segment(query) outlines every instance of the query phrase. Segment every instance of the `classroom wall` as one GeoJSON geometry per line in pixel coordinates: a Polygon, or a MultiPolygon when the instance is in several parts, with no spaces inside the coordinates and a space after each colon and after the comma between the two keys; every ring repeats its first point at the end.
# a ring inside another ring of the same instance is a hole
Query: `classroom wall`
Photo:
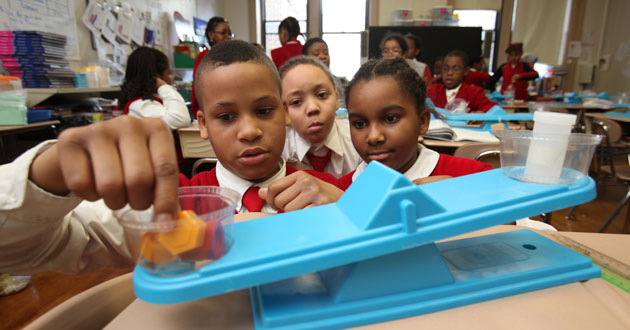
{"type": "Polygon", "coordinates": [[[524,53],[532,53],[538,56],[539,62],[554,64],[560,63],[559,59],[560,47],[562,41],[563,27],[567,2],[566,0],[557,0],[553,1],[545,0],[528,0],[526,1],[517,1],[516,13],[512,33],[511,42],[524,42],[524,53]]]}
{"type": "MultiPolygon", "coordinates": [[[[600,16],[592,15],[600,18],[604,25],[604,31],[601,46],[600,55],[609,55],[610,59],[608,69],[604,71],[597,69],[595,71],[595,82],[592,89],[596,91],[605,91],[612,95],[622,92],[630,92],[630,33],[630,20],[628,15],[630,12],[630,1],[624,0],[609,0],[607,13],[600,16]]],[[[599,58],[594,57],[593,61],[598,62],[599,58]]],[[[601,1],[593,1],[591,2],[601,3],[601,1]]]]}
{"type": "Polygon", "coordinates": [[[392,12],[397,9],[412,9],[414,18],[417,18],[421,16],[428,16],[431,9],[436,6],[441,6],[452,5],[454,9],[476,9],[499,10],[501,9],[501,0],[418,0],[390,0],[392,1],[382,0],[378,2],[378,25],[383,26],[392,25],[392,12]]]}

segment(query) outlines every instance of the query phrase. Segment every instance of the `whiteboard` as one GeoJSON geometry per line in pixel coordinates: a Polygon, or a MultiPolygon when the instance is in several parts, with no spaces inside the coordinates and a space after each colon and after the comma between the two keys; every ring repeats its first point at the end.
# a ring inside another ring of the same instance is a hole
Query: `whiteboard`
{"type": "Polygon", "coordinates": [[[74,7],[74,0],[0,0],[0,30],[33,30],[45,32],[51,32],[67,36],[66,55],[67,59],[79,60],[80,58],[74,7]]]}

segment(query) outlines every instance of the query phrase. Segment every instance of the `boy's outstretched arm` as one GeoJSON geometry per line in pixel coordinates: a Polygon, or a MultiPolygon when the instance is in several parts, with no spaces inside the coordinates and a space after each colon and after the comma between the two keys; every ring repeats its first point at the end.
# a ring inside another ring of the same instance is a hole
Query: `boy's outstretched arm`
{"type": "Polygon", "coordinates": [[[171,133],[160,119],[137,119],[130,116],[124,116],[109,121],[82,127],[68,129],[61,134],[57,143],[34,159],[29,172],[29,179],[39,187],[53,194],[63,196],[71,192],[85,200],[94,201],[102,198],[109,208],[117,210],[129,203],[133,209],[145,209],[154,204],[156,218],[173,217],[177,211],[178,167],[171,133]]]}
{"type": "Polygon", "coordinates": [[[267,204],[276,209],[281,209],[285,211],[292,211],[302,209],[308,207],[317,206],[335,202],[342,196],[343,191],[336,186],[310,175],[304,171],[297,171],[281,179],[274,182],[267,188],[263,188],[259,190],[259,196],[266,200],[267,204]]]}
{"type": "Polygon", "coordinates": [[[133,208],[140,209],[154,204],[155,213],[170,218],[176,212],[178,177],[176,159],[171,134],[159,119],[139,119],[125,116],[105,122],[68,130],[60,135],[59,141],[48,141],[26,152],[11,163],[0,166],[0,186],[7,188],[0,190],[0,271],[15,274],[29,274],[51,270],[74,273],[104,266],[126,264],[133,262],[123,229],[118,221],[119,212],[113,212],[107,207],[120,208],[128,201],[133,208]],[[99,201],[90,202],[83,199],[99,201]]]}

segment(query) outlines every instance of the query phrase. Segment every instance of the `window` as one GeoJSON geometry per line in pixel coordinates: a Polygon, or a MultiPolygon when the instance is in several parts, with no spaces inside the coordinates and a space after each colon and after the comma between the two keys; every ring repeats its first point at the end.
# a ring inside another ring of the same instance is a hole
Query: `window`
{"type": "Polygon", "coordinates": [[[322,37],[328,45],[331,60],[330,69],[336,76],[345,77],[350,80],[361,64],[361,32],[365,30],[367,26],[367,17],[366,12],[367,4],[367,0],[346,0],[342,1],[334,0],[321,0],[321,17],[322,37]]]}
{"type": "Polygon", "coordinates": [[[485,58],[489,58],[487,64],[489,69],[493,67],[493,54],[495,50],[495,42],[494,37],[496,34],[496,27],[497,11],[493,10],[454,10],[453,13],[458,15],[459,20],[458,25],[468,27],[482,27],[482,40],[485,46],[482,55],[485,58]],[[487,38],[491,38],[493,40],[484,40],[487,38]],[[489,52],[484,51],[489,49],[489,52]]]}
{"type": "MultiPolygon", "coordinates": [[[[300,32],[305,36],[307,36],[307,0],[264,0],[263,5],[263,15],[264,19],[263,24],[263,46],[265,47],[267,54],[270,54],[271,50],[281,46],[278,35],[278,27],[281,21],[287,17],[292,16],[296,18],[300,24],[300,32]]],[[[303,37],[298,37],[298,40],[303,44],[305,41],[303,37]]]]}

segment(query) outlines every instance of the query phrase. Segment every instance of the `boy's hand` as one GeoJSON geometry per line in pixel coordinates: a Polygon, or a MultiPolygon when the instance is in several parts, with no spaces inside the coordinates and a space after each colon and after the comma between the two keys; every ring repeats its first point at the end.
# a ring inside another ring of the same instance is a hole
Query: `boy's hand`
{"type": "Polygon", "coordinates": [[[308,207],[317,206],[335,202],[341,197],[343,191],[337,187],[312,176],[302,171],[298,171],[274,182],[267,188],[261,188],[259,191],[259,196],[264,199],[272,208],[287,211],[299,210],[308,207]]]}
{"type": "Polygon", "coordinates": [[[518,74],[514,74],[512,77],[512,82],[515,82],[520,79],[520,75],[518,74]]]}
{"type": "Polygon", "coordinates": [[[71,192],[89,201],[94,201],[102,198],[107,206],[113,209],[120,209],[128,203],[135,209],[146,209],[153,203],[156,220],[175,217],[178,204],[177,192],[178,182],[178,169],[172,134],[160,119],[139,119],[129,116],[123,116],[111,120],[82,127],[68,129],[60,135],[57,144],[46,150],[34,159],[29,172],[29,179],[43,189],[57,195],[65,195],[71,192]]]}

